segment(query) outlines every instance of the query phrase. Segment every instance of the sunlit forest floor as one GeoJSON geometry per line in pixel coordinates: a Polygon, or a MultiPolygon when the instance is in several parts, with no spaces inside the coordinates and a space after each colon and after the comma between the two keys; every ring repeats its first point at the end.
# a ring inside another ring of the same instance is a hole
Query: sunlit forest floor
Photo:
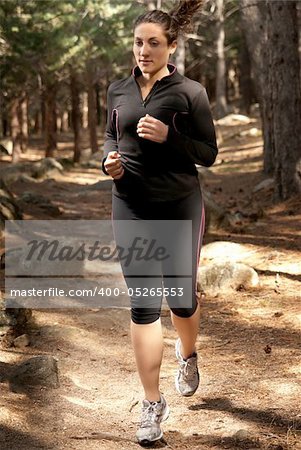
{"type": "MultiPolygon", "coordinates": [[[[155,448],[186,449],[263,449],[278,450],[301,449],[301,391],[300,282],[301,206],[298,197],[286,202],[274,203],[270,189],[252,194],[253,187],[266,178],[262,173],[262,141],[260,136],[247,132],[252,128],[260,126],[255,122],[251,124],[220,127],[225,137],[217,161],[205,177],[204,188],[211,192],[214,200],[228,211],[243,213],[242,226],[231,229],[220,229],[205,235],[204,244],[218,240],[224,240],[253,246],[256,250],[248,263],[258,271],[261,285],[251,291],[241,290],[231,295],[207,296],[202,299],[202,315],[197,346],[200,354],[201,385],[192,398],[181,398],[174,388],[174,377],[177,366],[174,354],[175,332],[171,324],[168,310],[163,308],[162,319],[165,347],[161,375],[161,389],[170,405],[171,415],[163,425],[164,441],[155,444],[155,448]]],[[[134,437],[140,414],[140,401],[143,396],[135,365],[129,334],[130,311],[126,309],[91,309],[34,311],[33,320],[27,331],[32,343],[23,350],[2,345],[0,364],[1,372],[9,372],[12,365],[33,355],[44,354],[55,356],[59,362],[61,386],[53,391],[42,389],[20,393],[11,392],[8,383],[0,383],[0,446],[2,450],[61,449],[138,449],[134,437]]],[[[19,181],[11,185],[11,190],[17,197],[25,191],[37,192],[48,198],[61,209],[60,219],[109,219],[111,211],[111,190],[85,190],[85,185],[108,179],[95,168],[77,165],[64,173],[38,183],[19,181]]],[[[24,219],[48,219],[47,210],[28,204],[24,210],[24,219]]],[[[42,157],[41,140],[34,139],[23,159],[34,160],[42,157]]],[[[72,143],[66,135],[60,143],[58,155],[71,156],[72,143]]],[[[8,164],[8,157],[2,157],[2,162],[8,164]]]]}

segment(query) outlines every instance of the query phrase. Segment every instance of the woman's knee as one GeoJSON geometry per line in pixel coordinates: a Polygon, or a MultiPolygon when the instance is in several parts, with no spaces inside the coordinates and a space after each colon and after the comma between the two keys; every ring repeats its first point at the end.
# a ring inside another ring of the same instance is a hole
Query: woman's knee
{"type": "Polygon", "coordinates": [[[196,300],[194,304],[191,308],[170,308],[174,315],[183,318],[188,318],[192,316],[196,311],[198,304],[196,300]]]}
{"type": "Polygon", "coordinates": [[[131,308],[131,318],[134,323],[139,324],[149,324],[154,322],[160,318],[161,308],[131,308]]]}

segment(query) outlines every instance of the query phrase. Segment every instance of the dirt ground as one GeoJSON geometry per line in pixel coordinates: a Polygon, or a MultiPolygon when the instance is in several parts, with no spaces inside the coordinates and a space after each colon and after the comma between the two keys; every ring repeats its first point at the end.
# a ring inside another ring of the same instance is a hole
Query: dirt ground
{"type": "MultiPolygon", "coordinates": [[[[249,449],[294,450],[301,449],[301,378],[300,241],[301,206],[298,197],[282,203],[273,203],[271,191],[267,190],[252,195],[253,187],[267,177],[262,174],[262,142],[260,136],[239,136],[239,132],[259,125],[255,123],[226,129],[230,137],[222,143],[216,163],[205,178],[205,187],[217,202],[231,212],[242,212],[244,217],[241,227],[206,233],[203,244],[223,240],[256,246],[256,251],[250,264],[258,271],[261,285],[251,291],[240,290],[231,295],[207,296],[202,298],[202,313],[197,347],[200,355],[201,384],[195,395],[190,398],[179,397],[174,386],[174,377],[177,366],[174,353],[176,334],[171,324],[168,309],[162,309],[162,322],[165,346],[161,374],[161,390],[165,395],[171,410],[170,418],[163,424],[164,439],[156,444],[154,448],[187,449],[249,449]]],[[[130,309],[73,309],[64,310],[34,310],[32,322],[27,330],[32,344],[22,350],[2,344],[0,351],[0,371],[7,374],[13,365],[33,355],[54,355],[58,360],[60,375],[60,388],[52,390],[28,390],[23,393],[12,392],[7,382],[0,383],[0,450],[63,449],[87,450],[134,449],[139,448],[134,436],[140,415],[140,404],[143,394],[136,370],[129,334],[130,309]]],[[[62,210],[59,219],[109,219],[111,210],[111,190],[83,191],[86,186],[107,178],[96,169],[77,165],[64,173],[38,183],[20,181],[13,184],[10,189],[17,197],[25,191],[37,192],[48,198],[62,210]]],[[[24,209],[25,219],[48,219],[47,210],[28,204],[24,209]]],[[[36,139],[23,159],[39,159],[43,154],[36,139]]],[[[59,144],[58,154],[66,156],[70,153],[70,144],[65,140],[59,144]]],[[[2,164],[9,164],[7,157],[2,157],[2,164]]]]}

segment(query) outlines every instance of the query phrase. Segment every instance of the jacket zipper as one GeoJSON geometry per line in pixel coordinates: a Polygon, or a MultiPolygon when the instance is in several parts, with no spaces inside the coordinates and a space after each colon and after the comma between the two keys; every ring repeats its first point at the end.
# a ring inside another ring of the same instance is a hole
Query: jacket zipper
{"type": "Polygon", "coordinates": [[[135,78],[135,80],[136,84],[139,91],[140,96],[142,103],[143,106],[146,107],[146,105],[155,91],[157,86],[159,85],[160,80],[157,80],[152,87],[146,98],[143,100],[141,89],[139,84],[135,78]]]}

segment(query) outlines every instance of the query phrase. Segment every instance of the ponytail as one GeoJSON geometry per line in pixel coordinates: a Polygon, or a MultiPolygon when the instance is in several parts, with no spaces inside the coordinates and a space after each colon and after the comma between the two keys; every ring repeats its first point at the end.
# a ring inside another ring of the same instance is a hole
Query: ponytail
{"type": "Polygon", "coordinates": [[[180,0],[179,4],[169,11],[169,14],[174,21],[176,22],[177,26],[179,32],[185,32],[190,30],[192,17],[203,4],[205,0],[180,0]]]}
{"type": "Polygon", "coordinates": [[[192,17],[203,4],[205,0],[180,0],[178,4],[167,13],[160,10],[149,11],[139,16],[134,23],[134,30],[140,23],[153,23],[161,25],[165,33],[169,45],[178,38],[179,33],[184,33],[190,30],[192,17]]]}

